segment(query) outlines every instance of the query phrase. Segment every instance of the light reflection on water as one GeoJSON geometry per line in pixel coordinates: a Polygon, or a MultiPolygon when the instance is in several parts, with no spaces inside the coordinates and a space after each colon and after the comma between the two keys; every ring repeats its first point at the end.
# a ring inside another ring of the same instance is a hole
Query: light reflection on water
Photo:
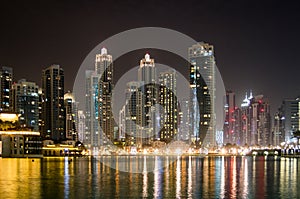
{"type": "Polygon", "coordinates": [[[300,198],[300,180],[299,176],[300,166],[300,159],[285,158],[277,159],[273,157],[203,157],[187,156],[181,157],[169,156],[109,157],[102,157],[101,161],[91,158],[75,158],[71,160],[67,158],[57,158],[31,159],[0,159],[0,198],[300,198]],[[122,172],[107,166],[100,161],[110,162],[115,168],[126,167],[133,173],[122,172]],[[153,168],[154,172],[149,172],[149,167],[153,168]],[[141,171],[139,174],[134,172],[141,171]]]}

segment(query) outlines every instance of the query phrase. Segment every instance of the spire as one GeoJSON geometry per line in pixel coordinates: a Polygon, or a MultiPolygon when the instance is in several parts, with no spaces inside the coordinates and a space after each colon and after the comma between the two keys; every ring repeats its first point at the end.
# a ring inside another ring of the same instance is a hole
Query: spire
{"type": "Polygon", "coordinates": [[[107,53],[107,49],[106,48],[102,48],[101,51],[101,55],[106,55],[107,53]]]}
{"type": "Polygon", "coordinates": [[[146,61],[150,61],[150,56],[147,52],[145,55],[145,59],[146,61]]]}
{"type": "Polygon", "coordinates": [[[252,91],[251,89],[250,91],[250,95],[248,99],[252,99],[253,98],[252,91]]]}

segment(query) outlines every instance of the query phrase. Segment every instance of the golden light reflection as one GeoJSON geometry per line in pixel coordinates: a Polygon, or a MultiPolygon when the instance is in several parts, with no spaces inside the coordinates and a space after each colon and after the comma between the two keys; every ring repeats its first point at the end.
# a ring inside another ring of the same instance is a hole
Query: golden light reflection
{"type": "Polygon", "coordinates": [[[181,160],[180,156],[177,157],[176,166],[176,198],[181,198],[181,160]]]}
{"type": "Polygon", "coordinates": [[[70,183],[69,180],[69,161],[68,157],[65,157],[64,164],[64,195],[67,199],[69,196],[69,188],[70,190],[69,183],[70,183]]]}
{"type": "Polygon", "coordinates": [[[143,197],[148,197],[148,178],[147,165],[147,161],[146,156],[144,156],[143,167],[143,190],[142,194],[143,192],[143,197]]]}
{"type": "Polygon", "coordinates": [[[192,198],[192,192],[193,190],[192,187],[193,189],[192,184],[192,158],[193,157],[189,156],[188,169],[188,198],[192,198]]]}
{"type": "Polygon", "coordinates": [[[21,159],[17,159],[13,158],[5,159],[0,158],[0,198],[35,198],[41,196],[41,189],[40,185],[41,181],[41,172],[40,174],[41,168],[40,159],[26,159],[28,158],[21,159]]]}
{"type": "Polygon", "coordinates": [[[231,184],[229,192],[230,190],[230,193],[231,197],[235,198],[236,197],[236,193],[237,189],[236,190],[237,185],[236,181],[237,176],[236,167],[236,156],[232,156],[234,157],[231,157],[230,162],[230,175],[231,175],[230,179],[232,180],[230,180],[231,184]]]}
{"type": "Polygon", "coordinates": [[[225,196],[225,165],[224,156],[222,156],[221,163],[221,178],[220,176],[221,180],[221,186],[220,189],[221,187],[220,196],[222,198],[226,197],[225,196]]]}
{"type": "Polygon", "coordinates": [[[248,174],[248,159],[246,158],[245,157],[243,163],[244,163],[243,167],[244,171],[244,175],[243,178],[244,176],[243,186],[244,190],[243,188],[243,197],[246,198],[248,194],[249,191],[248,190],[249,183],[248,174]]]}

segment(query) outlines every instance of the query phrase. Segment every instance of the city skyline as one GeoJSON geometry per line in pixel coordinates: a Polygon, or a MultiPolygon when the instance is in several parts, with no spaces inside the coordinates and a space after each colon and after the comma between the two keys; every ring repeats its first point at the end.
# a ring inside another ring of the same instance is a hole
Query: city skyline
{"type": "Polygon", "coordinates": [[[300,43],[300,4],[296,1],[262,0],[108,0],[76,0],[20,1],[2,0],[0,6],[0,198],[300,198],[300,86],[297,82],[300,71],[299,47],[300,43]]]}
{"type": "MultiPolygon", "coordinates": [[[[14,96],[11,105],[6,108],[28,115],[20,115],[20,122],[24,121],[25,127],[34,127],[38,119],[42,119],[44,123],[40,127],[43,138],[50,138],[57,141],[66,139],[77,141],[79,136],[87,147],[99,147],[106,143],[125,139],[125,143],[136,144],[140,141],[140,146],[147,145],[158,139],[167,143],[173,140],[177,140],[184,133],[178,130],[182,128],[177,127],[177,119],[184,110],[178,109],[181,105],[173,102],[176,98],[176,77],[176,69],[161,71],[157,74],[154,59],[147,52],[140,62],[140,66],[136,75],[138,78],[138,82],[127,82],[129,90],[126,89],[126,100],[136,100],[135,105],[130,104],[131,108],[125,106],[117,117],[124,113],[124,124],[119,124],[120,129],[116,131],[115,127],[106,128],[106,126],[115,123],[107,119],[114,118],[110,109],[112,101],[111,91],[113,87],[112,80],[114,76],[112,67],[113,59],[106,48],[102,48],[95,57],[95,71],[86,70],[86,85],[87,91],[85,104],[90,107],[90,111],[96,111],[90,116],[89,109],[84,112],[87,119],[85,124],[88,128],[88,141],[83,137],[86,132],[82,130],[78,135],[78,103],[70,91],[64,92],[64,70],[58,65],[53,65],[43,70],[43,80],[42,93],[39,92],[39,87],[33,82],[28,82],[23,79],[11,84],[12,94],[6,94],[14,96]],[[47,106],[60,107],[62,103],[61,99],[64,99],[64,107],[65,117],[58,128],[52,126],[52,119],[45,119],[46,115],[53,117],[53,113],[47,115],[47,110],[57,108],[46,108],[48,102],[54,101],[47,106]],[[149,102],[144,99],[151,99],[166,107],[164,113],[149,107],[149,102]],[[127,130],[127,117],[132,117],[134,122],[146,129],[127,130]],[[36,113],[38,113],[39,95],[43,98],[40,118],[36,113]],[[147,108],[149,109],[138,108],[134,111],[136,115],[132,115],[131,111],[134,106],[147,108]],[[151,95],[145,98],[138,94],[140,91],[151,95]],[[143,135],[148,139],[139,141],[139,135],[143,135]],[[27,104],[22,104],[24,99],[32,100],[27,104]],[[132,98],[129,94],[133,91],[136,96],[132,98]],[[159,134],[155,129],[163,129],[159,134]],[[127,142],[127,134],[132,137],[127,142]],[[159,88],[154,87],[156,83],[160,84],[159,88]],[[164,90],[165,86],[172,92],[164,90]],[[89,130],[93,125],[96,129],[89,130]],[[36,115],[30,117],[30,112],[36,115]],[[146,115],[144,119],[139,115],[146,115]],[[89,100],[89,95],[94,103],[89,100]],[[103,125],[105,128],[98,128],[103,125]],[[153,134],[150,138],[148,134],[153,134]],[[156,122],[155,118],[159,118],[156,122]]],[[[298,98],[293,100],[293,110],[288,110],[289,105],[285,106],[287,100],[283,98],[283,104],[275,115],[270,115],[270,106],[262,95],[253,95],[251,90],[249,97],[246,95],[242,102],[236,102],[235,95],[232,91],[227,91],[227,99],[224,106],[226,114],[224,128],[218,130],[210,118],[204,126],[210,123],[209,128],[215,129],[213,134],[207,129],[207,135],[217,140],[219,130],[223,132],[222,141],[209,141],[204,145],[211,146],[213,142],[219,145],[230,143],[242,146],[246,144],[267,146],[275,143],[279,144],[290,139],[298,128],[297,119],[299,115],[298,98]],[[276,123],[279,117],[294,120],[293,124],[280,125],[276,123]],[[273,129],[271,126],[273,118],[274,122],[273,129]],[[236,122],[231,125],[231,121],[236,122]],[[252,122],[260,121],[256,124],[252,122]]],[[[205,106],[200,111],[207,110],[198,121],[194,119],[193,109],[189,109],[190,115],[188,120],[204,125],[207,115],[213,114],[211,104],[214,93],[209,91],[214,89],[213,83],[202,81],[212,79],[211,67],[215,67],[213,46],[206,43],[200,42],[189,48],[191,63],[191,68],[186,67],[186,71],[190,71],[190,78],[191,98],[188,104],[192,104],[194,96],[193,88],[201,88],[195,92],[200,94],[198,102],[205,106]],[[199,77],[197,81],[193,77],[199,77]]],[[[194,127],[190,127],[189,140],[197,140],[198,136],[202,142],[205,136],[204,130],[197,130],[196,137],[192,132],[194,127]]],[[[12,81],[13,75],[12,71],[8,78],[4,76],[0,79],[12,81]]],[[[5,71],[14,69],[4,67],[5,71]]]]}

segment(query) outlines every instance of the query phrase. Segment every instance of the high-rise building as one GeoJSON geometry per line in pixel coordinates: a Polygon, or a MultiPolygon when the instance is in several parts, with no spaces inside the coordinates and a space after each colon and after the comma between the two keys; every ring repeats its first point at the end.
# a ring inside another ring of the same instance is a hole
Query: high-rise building
{"type": "Polygon", "coordinates": [[[188,99],[184,99],[178,104],[178,108],[179,112],[178,114],[179,124],[180,124],[178,128],[178,140],[188,141],[191,140],[190,136],[192,135],[189,133],[191,128],[190,127],[190,102],[188,99]]]}
{"type": "Polygon", "coordinates": [[[0,112],[10,112],[13,110],[12,103],[12,95],[11,91],[13,74],[13,69],[10,67],[2,66],[0,70],[0,82],[1,86],[0,91],[0,112]]]}
{"type": "Polygon", "coordinates": [[[99,124],[98,119],[99,115],[98,108],[98,86],[100,75],[96,73],[97,72],[91,70],[87,70],[86,73],[86,105],[85,110],[86,108],[85,116],[86,126],[86,130],[84,139],[84,143],[86,147],[94,150],[97,150],[98,147],[103,144],[103,137],[102,133],[99,132],[99,124]]]}
{"type": "Polygon", "coordinates": [[[26,127],[31,128],[35,131],[39,131],[39,97],[38,93],[39,87],[33,82],[29,82],[24,79],[22,79],[17,82],[19,83],[14,83],[12,86],[12,98],[14,110],[12,110],[16,113],[20,114],[19,117],[19,122],[21,126],[22,127],[26,127]]]}
{"type": "Polygon", "coordinates": [[[224,144],[228,143],[241,145],[240,144],[240,126],[239,121],[240,123],[240,108],[239,110],[236,106],[235,97],[235,93],[231,91],[227,91],[226,94],[226,101],[224,109],[225,109],[225,114],[224,133],[224,144]]]}
{"type": "Polygon", "coordinates": [[[156,70],[155,66],[154,59],[151,59],[149,54],[147,53],[144,58],[140,62],[140,66],[138,70],[138,81],[141,82],[140,92],[142,93],[141,104],[141,112],[137,114],[141,117],[138,120],[140,128],[138,129],[143,139],[142,138],[143,145],[150,145],[153,140],[156,136],[157,131],[156,126],[156,122],[157,112],[154,106],[157,102],[157,98],[158,98],[157,94],[156,79],[156,70]]]}
{"type": "Polygon", "coordinates": [[[270,106],[269,104],[263,96],[264,95],[260,95],[253,97],[251,93],[249,98],[246,97],[242,104],[242,137],[245,139],[240,143],[244,144],[253,145],[267,146],[273,143],[273,140],[271,132],[271,125],[270,106]]]}
{"type": "Polygon", "coordinates": [[[251,101],[252,118],[251,125],[252,126],[251,131],[252,139],[251,137],[252,143],[250,144],[254,145],[256,144],[262,146],[267,146],[272,143],[271,142],[271,123],[270,110],[270,106],[268,102],[264,99],[262,95],[258,95],[260,96],[255,96],[251,101]]]}
{"type": "Polygon", "coordinates": [[[41,136],[44,129],[45,121],[44,123],[43,107],[43,101],[44,103],[43,94],[43,90],[44,89],[40,88],[38,90],[39,101],[38,102],[38,109],[39,117],[38,121],[39,131],[41,134],[41,136]]]}
{"type": "Polygon", "coordinates": [[[142,118],[142,115],[137,114],[142,112],[141,104],[142,106],[141,99],[141,92],[139,92],[140,83],[135,81],[132,81],[127,83],[127,87],[125,93],[126,98],[125,111],[125,124],[123,128],[125,129],[125,142],[127,146],[136,146],[141,147],[142,143],[141,137],[137,134],[139,129],[139,125],[142,121],[137,121],[142,118]]]}
{"type": "Polygon", "coordinates": [[[274,117],[273,134],[272,133],[273,139],[273,143],[271,143],[275,146],[280,146],[281,143],[285,141],[284,130],[284,119],[286,119],[282,116],[282,112],[280,108],[279,111],[275,113],[274,117]]]}
{"type": "Polygon", "coordinates": [[[175,139],[177,140],[178,139],[177,134],[178,136],[178,112],[176,92],[177,88],[176,76],[176,72],[174,71],[166,71],[168,72],[164,72],[160,73],[159,78],[160,89],[159,92],[159,103],[163,108],[163,110],[160,110],[160,135],[160,140],[165,142],[168,143],[175,139]]]}
{"type": "Polygon", "coordinates": [[[78,140],[83,143],[87,143],[86,140],[86,135],[85,137],[86,132],[86,128],[85,115],[83,111],[82,110],[78,110],[78,125],[77,123],[78,129],[77,127],[78,131],[77,129],[78,135],[78,140]]]}
{"type": "Polygon", "coordinates": [[[197,144],[200,144],[205,147],[212,147],[216,145],[216,124],[215,101],[215,92],[216,88],[215,77],[216,66],[214,54],[214,50],[213,46],[207,43],[201,42],[191,46],[188,50],[188,55],[190,64],[190,77],[191,99],[191,118],[191,138],[196,141],[197,144]]]}
{"type": "Polygon", "coordinates": [[[284,99],[283,101],[280,109],[282,117],[283,117],[283,124],[285,140],[287,142],[290,140],[293,135],[293,132],[300,130],[299,120],[300,102],[299,98],[295,98],[297,99],[284,99]]]}
{"type": "Polygon", "coordinates": [[[42,132],[43,139],[51,139],[55,141],[60,141],[65,139],[65,121],[64,98],[64,70],[58,65],[51,65],[51,66],[43,70],[42,75],[42,85],[43,93],[42,91],[43,99],[43,107],[42,112],[43,116],[44,124],[42,132]]]}
{"type": "Polygon", "coordinates": [[[112,144],[113,143],[115,138],[114,133],[114,125],[115,127],[114,120],[112,110],[112,101],[113,79],[113,67],[112,56],[107,53],[107,49],[106,48],[102,48],[101,50],[101,54],[97,54],[96,57],[95,64],[95,68],[96,72],[100,75],[98,90],[99,110],[99,114],[98,121],[99,119],[100,129],[98,129],[104,133],[105,137],[104,143],[108,142],[109,140],[112,144]]]}
{"type": "Polygon", "coordinates": [[[126,106],[125,104],[119,112],[119,121],[118,132],[116,136],[115,136],[117,140],[125,140],[126,124],[126,113],[125,108],[126,110],[126,106]]]}
{"type": "Polygon", "coordinates": [[[250,96],[248,99],[247,92],[245,98],[242,103],[241,106],[241,136],[242,138],[241,145],[250,145],[251,135],[251,129],[250,131],[251,123],[251,117],[250,119],[251,113],[250,115],[251,108],[249,108],[250,106],[250,100],[253,98],[252,93],[253,92],[250,92],[250,96]]]}
{"type": "Polygon", "coordinates": [[[77,114],[77,103],[76,103],[74,95],[70,92],[68,90],[68,92],[64,94],[64,99],[65,115],[65,119],[66,119],[65,123],[66,139],[78,141],[78,134],[76,126],[77,114]]]}

